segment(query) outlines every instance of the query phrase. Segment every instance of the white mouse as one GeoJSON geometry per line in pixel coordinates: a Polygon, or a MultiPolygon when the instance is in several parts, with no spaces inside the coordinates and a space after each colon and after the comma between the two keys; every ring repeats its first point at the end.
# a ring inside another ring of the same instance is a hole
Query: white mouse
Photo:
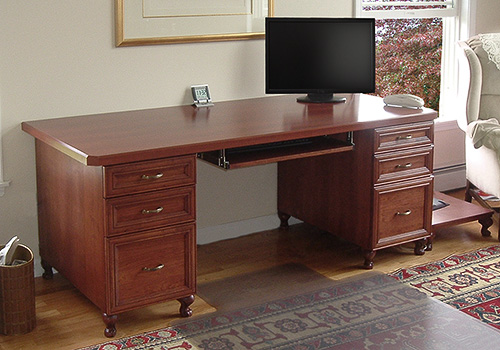
{"type": "Polygon", "coordinates": [[[422,108],[424,105],[424,100],[417,96],[409,94],[397,94],[393,95],[386,96],[383,100],[386,105],[391,106],[405,107],[414,108],[422,108]]]}

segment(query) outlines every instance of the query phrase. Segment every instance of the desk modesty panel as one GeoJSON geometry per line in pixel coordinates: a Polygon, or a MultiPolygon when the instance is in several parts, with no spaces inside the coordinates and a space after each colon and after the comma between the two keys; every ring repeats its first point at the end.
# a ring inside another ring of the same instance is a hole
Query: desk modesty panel
{"type": "Polygon", "coordinates": [[[112,338],[116,333],[117,314],[167,300],[179,300],[181,316],[191,316],[196,287],[196,158],[202,158],[226,169],[278,162],[278,213],[283,227],[287,226],[288,217],[293,216],[359,245],[363,251],[365,269],[372,268],[376,251],[396,244],[415,242],[415,254],[422,254],[431,231],[432,193],[433,120],[438,116],[433,110],[386,107],[381,98],[356,94],[345,96],[348,102],[337,104],[305,104],[296,102],[296,96],[279,96],[220,102],[205,108],[185,106],[108,113],[23,122],[21,129],[35,137],[39,234],[39,248],[45,278],[51,278],[54,267],[101,310],[106,327],[105,335],[112,338]],[[308,141],[284,147],[268,148],[270,142],[308,141]],[[255,145],[267,147],[255,151],[255,145]]]}

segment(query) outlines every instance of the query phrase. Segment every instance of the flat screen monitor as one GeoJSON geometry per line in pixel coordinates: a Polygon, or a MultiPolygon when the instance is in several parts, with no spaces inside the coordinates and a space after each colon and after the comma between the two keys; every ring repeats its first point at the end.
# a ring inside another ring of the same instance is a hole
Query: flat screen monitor
{"type": "Polygon", "coordinates": [[[265,25],[266,71],[266,93],[273,94],[288,94],[304,93],[308,95],[297,99],[300,102],[340,102],[346,100],[333,95],[337,93],[369,93],[375,91],[375,20],[368,18],[300,18],[268,17],[265,25]]]}

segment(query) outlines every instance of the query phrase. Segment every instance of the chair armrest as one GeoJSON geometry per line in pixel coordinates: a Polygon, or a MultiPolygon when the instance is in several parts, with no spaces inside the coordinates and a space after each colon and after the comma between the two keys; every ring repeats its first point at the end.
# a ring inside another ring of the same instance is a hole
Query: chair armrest
{"type": "Polygon", "coordinates": [[[471,122],[478,120],[481,96],[482,76],[482,70],[480,62],[477,56],[467,43],[462,41],[458,43],[463,53],[465,58],[460,61],[459,66],[460,70],[459,99],[463,106],[465,111],[465,116],[457,118],[459,126],[463,131],[467,131],[467,125],[471,122]]]}

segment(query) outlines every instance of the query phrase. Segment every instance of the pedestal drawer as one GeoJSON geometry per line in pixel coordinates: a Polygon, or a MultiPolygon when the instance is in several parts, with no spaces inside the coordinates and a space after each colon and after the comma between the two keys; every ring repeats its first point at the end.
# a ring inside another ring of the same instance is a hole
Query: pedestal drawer
{"type": "Polygon", "coordinates": [[[432,204],[432,190],[433,177],[426,177],[389,186],[381,186],[375,187],[374,205],[375,209],[374,217],[376,221],[375,224],[375,243],[376,247],[387,246],[397,244],[401,242],[414,240],[420,237],[423,238],[430,235],[431,226],[432,204]]]}
{"type": "Polygon", "coordinates": [[[108,198],[121,195],[131,194],[163,189],[195,184],[195,165],[196,159],[193,154],[192,156],[187,156],[161,159],[107,167],[104,168],[105,185],[104,190],[104,196],[108,198]]]}
{"type": "Polygon", "coordinates": [[[433,149],[433,145],[397,152],[392,152],[377,154],[375,156],[375,183],[387,182],[392,181],[401,180],[406,178],[427,175],[431,175],[432,171],[433,149]]]}
{"type": "Polygon", "coordinates": [[[169,299],[181,298],[195,293],[196,246],[195,237],[195,224],[179,226],[137,234],[108,239],[109,261],[111,265],[111,312],[118,312],[131,306],[135,307],[169,299]]]}
{"type": "Polygon", "coordinates": [[[427,122],[423,123],[419,123],[402,125],[399,126],[387,127],[375,129],[375,152],[379,152],[407,148],[415,147],[426,144],[432,144],[433,140],[433,134],[434,126],[433,122],[427,122]]]}
{"type": "Polygon", "coordinates": [[[194,186],[190,186],[154,192],[145,194],[133,195],[106,200],[108,228],[107,232],[107,236],[139,231],[193,221],[195,220],[195,190],[194,186]]]}

